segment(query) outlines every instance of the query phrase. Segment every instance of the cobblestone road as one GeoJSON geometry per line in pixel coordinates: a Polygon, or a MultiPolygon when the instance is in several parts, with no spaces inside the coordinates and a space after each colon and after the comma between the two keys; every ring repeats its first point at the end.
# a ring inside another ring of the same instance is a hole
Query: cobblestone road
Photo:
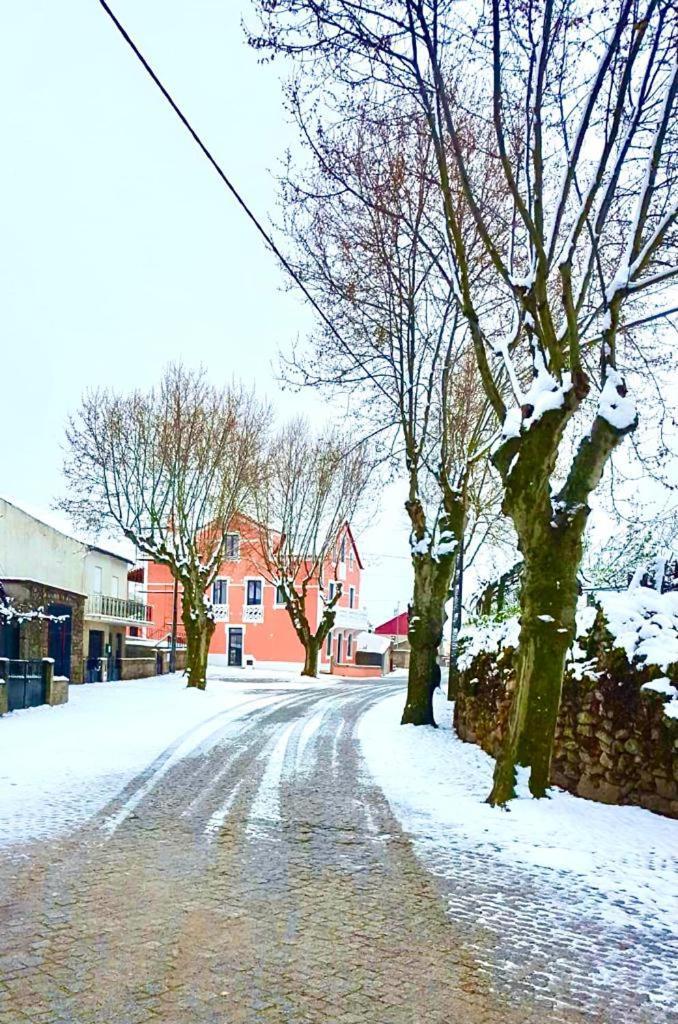
{"type": "MultiPolygon", "coordinates": [[[[96,818],[66,839],[4,851],[0,887],[0,1024],[147,1024],[218,1024],[322,1024],[519,1024],[593,1022],[623,1024],[647,1020],[631,998],[627,1017],[618,993],[613,1016],[606,1016],[604,991],[583,1008],[568,1007],[558,990],[558,971],[550,970],[543,988],[519,985],[512,994],[496,970],[496,936],[473,921],[473,905],[481,877],[465,864],[454,900],[449,876],[443,883],[423,868],[380,794],[365,776],[353,730],[365,708],[389,692],[390,684],[361,685],[281,695],[278,704],[253,710],[244,723],[217,717],[212,735],[189,756],[173,763],[171,748],[96,818]]],[[[538,922],[539,907],[523,908],[520,936],[529,942],[530,921],[538,922]]],[[[560,950],[559,971],[568,976],[567,950],[560,950]]]]}

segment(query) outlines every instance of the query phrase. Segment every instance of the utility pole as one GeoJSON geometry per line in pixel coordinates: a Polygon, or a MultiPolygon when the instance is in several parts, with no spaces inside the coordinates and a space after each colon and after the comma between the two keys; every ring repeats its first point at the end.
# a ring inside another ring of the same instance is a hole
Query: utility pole
{"type": "Polygon", "coordinates": [[[169,665],[170,674],[176,672],[176,656],[177,634],[177,620],[178,598],[178,582],[175,577],[173,591],[173,603],[172,626],[169,665]]]}
{"type": "Polygon", "coordinates": [[[453,699],[456,695],[457,649],[458,636],[461,629],[462,619],[463,571],[464,540],[462,535],[456,559],[453,582],[450,639],[450,653],[448,687],[448,699],[453,699]]]}

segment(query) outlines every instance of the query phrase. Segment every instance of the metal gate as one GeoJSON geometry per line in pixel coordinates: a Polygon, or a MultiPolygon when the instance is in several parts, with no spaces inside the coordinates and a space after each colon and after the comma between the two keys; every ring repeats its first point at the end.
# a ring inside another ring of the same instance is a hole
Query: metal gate
{"type": "Polygon", "coordinates": [[[8,710],[10,711],[43,705],[46,700],[46,692],[42,661],[38,660],[19,660],[9,659],[7,686],[8,692],[8,710]]]}

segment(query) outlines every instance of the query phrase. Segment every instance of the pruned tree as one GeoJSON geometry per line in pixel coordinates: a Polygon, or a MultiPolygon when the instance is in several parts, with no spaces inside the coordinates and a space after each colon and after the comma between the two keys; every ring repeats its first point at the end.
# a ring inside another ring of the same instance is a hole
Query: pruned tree
{"type": "Polygon", "coordinates": [[[361,0],[328,0],[320,4],[299,0],[259,1],[265,29],[256,43],[284,51],[298,59],[311,85],[321,79],[367,92],[375,100],[392,90],[417,101],[434,147],[449,251],[455,268],[455,290],[472,339],[482,384],[500,433],[491,459],[503,483],[503,510],[513,521],[524,563],[521,584],[521,631],[509,728],[497,762],[490,802],[502,805],[514,795],[517,763],[530,767],[530,792],[541,797],[547,790],[566,650],[574,638],[577,583],[590,500],[616,448],[639,422],[628,384],[643,387],[634,372],[653,358],[654,325],[667,315],[666,288],[678,273],[677,245],[677,12],[673,0],[616,0],[597,10],[579,0],[544,0],[531,4],[493,0],[487,6],[416,0],[395,0],[380,7],[361,0]],[[468,131],[469,119],[482,131],[491,123],[494,138],[491,155],[504,183],[493,204],[484,204],[478,187],[477,154],[465,148],[460,124],[468,131]],[[463,227],[471,217],[489,262],[495,302],[488,302],[487,281],[479,294],[463,227]]]}
{"type": "Polygon", "coordinates": [[[205,688],[208,651],[215,624],[208,594],[223,559],[227,532],[235,515],[248,508],[259,473],[264,415],[255,397],[237,385],[221,388],[210,385],[203,370],[194,371],[179,365],[170,365],[156,388],[124,394],[102,389],[87,394],[66,428],[67,450],[64,469],[69,494],[60,504],[77,524],[96,533],[107,527],[117,528],[145,555],[167,567],[181,589],[181,614],[186,635],[188,687],[205,688]]]}
{"type": "Polygon", "coordinates": [[[285,425],[271,440],[264,460],[265,470],[255,496],[258,530],[257,561],[269,582],[281,588],[285,606],[305,653],[302,675],[317,677],[319,653],[335,622],[337,605],[342,595],[342,583],[338,580],[334,594],[330,593],[326,576],[330,567],[336,579],[340,544],[348,524],[363,507],[372,481],[372,467],[366,445],[352,443],[333,428],[316,435],[306,420],[298,418],[285,425]],[[315,631],[311,604],[320,601],[315,631]]]}
{"type": "MultiPolygon", "coordinates": [[[[383,104],[377,113],[369,104],[353,104],[345,122],[315,125],[294,89],[291,98],[309,161],[305,167],[289,167],[282,187],[286,232],[294,242],[298,272],[331,317],[334,330],[324,327],[288,362],[287,371],[298,383],[345,395],[363,436],[378,437],[383,456],[395,474],[405,474],[409,491],[404,505],[410,522],[410,549],[413,571],[413,592],[409,607],[409,640],[411,648],[403,723],[434,726],[433,693],[440,680],[438,660],[453,572],[462,544],[469,548],[497,493],[478,460],[488,439],[488,406],[481,388],[468,332],[459,311],[440,213],[434,154],[425,123],[415,108],[383,104]]],[[[480,249],[477,272],[482,274],[483,262],[480,249]]]]}

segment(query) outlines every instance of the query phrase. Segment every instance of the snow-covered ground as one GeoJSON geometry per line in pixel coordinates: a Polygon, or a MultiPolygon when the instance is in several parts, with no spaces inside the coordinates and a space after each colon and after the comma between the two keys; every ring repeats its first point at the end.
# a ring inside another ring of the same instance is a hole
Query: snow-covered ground
{"type": "Polygon", "coordinates": [[[69,703],[58,707],[40,707],[12,713],[0,720],[0,847],[70,830],[103,808],[134,777],[171,746],[173,761],[195,750],[213,730],[228,721],[236,721],[252,711],[280,700],[284,692],[337,685],[334,680],[300,680],[298,674],[277,672],[274,677],[262,670],[247,669],[231,671],[211,670],[206,693],[187,689],[185,678],[180,674],[126,682],[70,687],[69,703]]]}
{"type": "Polygon", "coordinates": [[[476,746],[459,741],[451,727],[452,706],[436,691],[438,731],[400,726],[403,695],[390,696],[367,712],[358,732],[369,770],[383,790],[395,814],[429,863],[434,854],[438,869],[445,874],[445,849],[475,851],[527,871],[550,872],[556,885],[559,877],[597,894],[596,910],[618,925],[645,914],[678,932],[678,823],[639,808],[606,806],[553,789],[551,799],[536,801],[528,793],[525,779],[521,779],[519,798],[506,811],[490,807],[484,801],[490,790],[494,761],[476,746]]]}

